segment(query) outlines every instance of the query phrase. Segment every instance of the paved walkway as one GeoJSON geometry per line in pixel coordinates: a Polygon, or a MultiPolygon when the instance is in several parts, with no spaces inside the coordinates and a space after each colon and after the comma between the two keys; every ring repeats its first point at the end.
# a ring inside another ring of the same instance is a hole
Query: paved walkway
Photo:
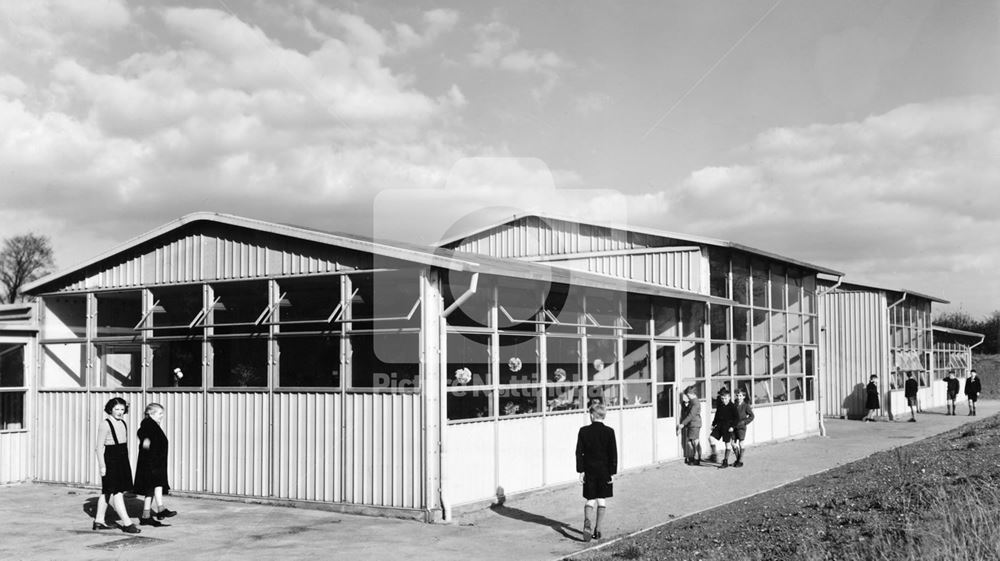
{"type": "MultiPolygon", "coordinates": [[[[576,529],[582,518],[582,500],[576,485],[510,501],[506,506],[463,515],[453,524],[434,524],[339,514],[314,510],[267,506],[203,499],[168,497],[168,506],[180,512],[167,528],[147,528],[136,538],[117,531],[92,532],[90,514],[97,495],[90,490],[59,486],[30,484],[0,487],[0,560],[47,559],[73,560],[102,559],[268,560],[275,559],[425,560],[547,560],[565,557],[595,544],[583,544],[576,529]]],[[[603,542],[755,494],[883,450],[903,445],[1000,412],[1000,401],[980,402],[978,417],[946,416],[939,409],[920,414],[918,423],[827,420],[828,435],[749,448],[743,469],[719,470],[712,466],[690,467],[678,462],[626,474],[615,482],[616,497],[610,502],[603,542]]],[[[136,500],[129,507],[142,507],[136,500]]]]}

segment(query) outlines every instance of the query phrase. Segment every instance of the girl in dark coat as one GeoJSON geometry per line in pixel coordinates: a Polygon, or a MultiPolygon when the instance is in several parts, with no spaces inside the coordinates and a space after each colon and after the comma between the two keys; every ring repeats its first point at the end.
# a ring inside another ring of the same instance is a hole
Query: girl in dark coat
{"type": "Polygon", "coordinates": [[[118,396],[107,401],[104,410],[106,414],[104,421],[99,423],[95,449],[101,478],[102,491],[97,503],[95,518],[92,525],[92,530],[106,530],[112,528],[104,523],[108,503],[114,508],[120,519],[118,527],[127,533],[140,533],[127,513],[123,493],[132,489],[132,475],[127,446],[127,427],[123,417],[128,410],[126,401],[118,396]]]}
{"type": "Polygon", "coordinates": [[[872,375],[866,389],[866,408],[867,412],[863,420],[867,422],[872,422],[874,419],[875,411],[880,409],[878,387],[876,383],[878,376],[872,375]]]}
{"type": "Polygon", "coordinates": [[[163,496],[169,492],[169,484],[167,478],[167,459],[169,442],[161,427],[164,414],[164,407],[157,403],[151,403],[146,407],[145,416],[137,432],[140,447],[136,467],[134,493],[145,496],[140,525],[163,526],[157,519],[174,516],[176,512],[163,507],[163,496]],[[155,497],[155,510],[151,511],[151,503],[155,497]]]}

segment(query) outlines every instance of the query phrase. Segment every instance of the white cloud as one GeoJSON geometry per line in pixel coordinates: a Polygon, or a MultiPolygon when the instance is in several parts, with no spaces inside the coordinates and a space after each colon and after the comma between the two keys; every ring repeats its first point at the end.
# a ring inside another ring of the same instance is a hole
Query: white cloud
{"type": "Polygon", "coordinates": [[[844,271],[857,278],[917,289],[926,284],[930,293],[946,297],[972,293],[983,299],[1000,300],[1000,291],[994,286],[952,288],[947,282],[960,282],[963,270],[1000,270],[1000,188],[1000,99],[969,97],[903,106],[856,122],[768,130],[738,152],[742,162],[696,170],[680,185],[657,194],[637,197],[631,203],[633,214],[645,223],[671,223],[671,229],[733,240],[844,271]]]}
{"type": "Polygon", "coordinates": [[[537,100],[544,97],[553,90],[559,79],[558,71],[571,65],[562,57],[550,50],[531,50],[518,47],[520,36],[519,31],[510,26],[498,21],[477,25],[472,28],[476,36],[475,50],[467,56],[471,66],[485,68],[499,68],[513,72],[537,74],[543,78],[541,84],[531,89],[537,100]]]}

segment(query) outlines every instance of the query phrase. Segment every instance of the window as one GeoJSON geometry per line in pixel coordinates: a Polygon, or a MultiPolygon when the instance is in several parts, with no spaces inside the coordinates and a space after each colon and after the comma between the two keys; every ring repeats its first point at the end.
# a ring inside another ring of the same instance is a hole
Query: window
{"type": "Polygon", "coordinates": [[[538,413],[542,412],[541,403],[542,397],[541,388],[537,387],[521,387],[519,388],[505,388],[499,390],[499,414],[501,417],[505,416],[524,415],[538,413]]]}
{"type": "Polygon", "coordinates": [[[635,295],[630,294],[627,299],[624,314],[626,321],[631,328],[628,333],[634,336],[650,334],[651,306],[651,300],[649,296],[635,295]]]}
{"type": "Polygon", "coordinates": [[[215,339],[211,341],[213,373],[213,387],[267,387],[268,373],[267,365],[268,359],[267,342],[266,338],[249,339],[245,338],[236,338],[232,339],[215,339]]]}
{"type": "Polygon", "coordinates": [[[713,377],[724,377],[730,375],[730,368],[729,343],[713,343],[711,346],[711,365],[713,377]]]}
{"type": "Polygon", "coordinates": [[[489,418],[493,416],[492,397],[492,390],[458,390],[448,392],[447,397],[448,420],[459,420],[481,418],[489,418]]]}
{"type": "Polygon", "coordinates": [[[330,336],[304,336],[280,337],[277,341],[278,347],[279,387],[336,388],[340,386],[341,376],[341,338],[335,334],[330,336]]]}
{"type": "Polygon", "coordinates": [[[15,392],[5,391],[0,391],[0,432],[5,431],[10,431],[21,430],[25,428],[24,419],[24,391],[15,392]]]}
{"type": "Polygon", "coordinates": [[[768,293],[768,275],[767,264],[763,261],[755,258],[752,263],[752,306],[759,308],[764,308],[768,307],[767,299],[768,293]]]}
{"type": "Polygon", "coordinates": [[[717,340],[724,340],[728,339],[728,307],[714,304],[711,308],[711,321],[710,334],[712,339],[717,340]]]}
{"type": "Polygon", "coordinates": [[[97,344],[97,352],[99,368],[97,385],[107,388],[142,387],[142,374],[141,346],[137,344],[97,344]]]}
{"type": "Polygon", "coordinates": [[[623,379],[625,383],[623,389],[626,405],[642,405],[652,403],[652,397],[650,353],[648,341],[634,340],[625,340],[625,355],[623,359],[623,379]]]}
{"type": "Polygon", "coordinates": [[[25,390],[24,391],[25,381],[24,373],[25,343],[0,343],[0,431],[6,431],[21,430],[25,428],[24,410],[25,390]],[[11,388],[19,388],[17,391],[11,388]]]}
{"type": "Polygon", "coordinates": [[[588,372],[588,381],[618,381],[617,339],[608,339],[588,337],[586,340],[587,344],[588,372]]]}
{"type": "Polygon", "coordinates": [[[726,298],[729,292],[728,287],[728,273],[729,266],[727,253],[713,248],[709,251],[710,255],[710,295],[726,298]]]}
{"type": "Polygon", "coordinates": [[[745,308],[733,308],[733,339],[737,341],[749,341],[749,310],[745,308]]]}
{"type": "Polygon", "coordinates": [[[153,359],[153,387],[202,387],[202,344],[200,340],[190,339],[175,339],[173,340],[155,340],[150,342],[153,359]]]}
{"type": "Polygon", "coordinates": [[[741,304],[750,305],[750,274],[748,261],[746,255],[735,255],[732,260],[733,292],[733,300],[741,304]]]}
{"type": "Polygon", "coordinates": [[[283,294],[285,298],[277,303],[276,315],[271,319],[279,321],[279,329],[281,333],[312,331],[340,331],[339,324],[329,323],[342,311],[341,298],[341,276],[325,276],[290,279],[282,279],[278,281],[279,295],[283,294]]]}
{"type": "Polygon", "coordinates": [[[142,292],[137,291],[97,293],[95,296],[97,304],[96,336],[100,338],[123,337],[133,337],[139,333],[134,329],[142,317],[142,292]]]}
{"type": "Polygon", "coordinates": [[[583,387],[580,385],[558,384],[549,384],[547,388],[546,399],[546,410],[552,412],[578,410],[583,408],[583,387]]]}
{"type": "MultiPolygon", "coordinates": [[[[466,327],[488,327],[493,300],[493,288],[484,279],[480,279],[477,287],[477,291],[470,296],[446,318],[449,326],[466,327]]],[[[444,308],[448,308],[460,297],[465,294],[471,285],[471,274],[452,271],[447,271],[443,273],[442,292],[444,299],[444,308]]]]}
{"type": "Polygon", "coordinates": [[[683,330],[681,335],[685,338],[700,338],[704,337],[705,310],[705,304],[686,301],[681,303],[681,318],[683,330]]]}
{"type": "Polygon", "coordinates": [[[567,382],[578,382],[582,380],[581,369],[581,339],[575,338],[548,336],[546,340],[548,365],[547,374],[549,380],[556,383],[567,382]]]}
{"type": "Polygon", "coordinates": [[[449,386],[479,386],[492,384],[490,373],[491,339],[490,334],[458,333],[448,333],[446,342],[447,348],[447,382],[449,386]]]}
{"type": "Polygon", "coordinates": [[[679,314],[678,306],[672,301],[660,299],[653,299],[653,308],[654,333],[657,337],[672,338],[679,338],[680,334],[679,325],[679,314]]]}
{"type": "Polygon", "coordinates": [[[539,338],[534,335],[526,335],[520,336],[501,334],[499,338],[499,384],[533,384],[540,383],[539,338]]]}
{"type": "Polygon", "coordinates": [[[214,335],[240,334],[244,335],[267,334],[267,327],[262,325],[265,311],[269,308],[268,293],[268,285],[266,281],[254,281],[250,282],[234,282],[212,285],[213,303],[208,312],[210,316],[205,323],[214,327],[213,331],[214,335]],[[262,324],[256,323],[259,318],[262,324]]]}
{"type": "Polygon", "coordinates": [[[196,320],[203,310],[203,289],[201,285],[188,285],[157,288],[152,289],[154,307],[147,316],[147,326],[151,324],[153,328],[152,337],[181,336],[187,336],[200,334],[202,330],[188,327],[196,320]]]}
{"type": "Polygon", "coordinates": [[[420,286],[418,273],[412,269],[395,271],[353,275],[349,277],[350,294],[348,314],[345,318],[351,320],[351,329],[355,331],[379,328],[399,327],[420,328],[420,316],[416,309],[420,293],[420,286]]]}
{"type": "Polygon", "coordinates": [[[396,332],[386,333],[380,332],[372,334],[354,334],[349,337],[350,349],[350,366],[352,387],[371,389],[412,389],[419,386],[419,333],[411,332],[396,332]]]}
{"type": "Polygon", "coordinates": [[[42,378],[41,387],[48,388],[81,388],[86,386],[86,371],[87,355],[85,346],[81,344],[67,344],[52,343],[41,345],[42,353],[42,378]]]}
{"type": "Polygon", "coordinates": [[[770,305],[772,309],[784,310],[786,306],[785,301],[785,285],[784,268],[779,265],[772,265],[771,270],[770,282],[771,290],[771,300],[770,305]]]}
{"type": "Polygon", "coordinates": [[[86,334],[87,298],[84,294],[43,297],[44,309],[42,316],[42,338],[47,339],[69,339],[84,338],[86,334]]]}
{"type": "Polygon", "coordinates": [[[497,287],[498,317],[498,327],[502,330],[535,332],[543,302],[540,295],[545,288],[539,284],[513,279],[501,279],[497,287]]]}

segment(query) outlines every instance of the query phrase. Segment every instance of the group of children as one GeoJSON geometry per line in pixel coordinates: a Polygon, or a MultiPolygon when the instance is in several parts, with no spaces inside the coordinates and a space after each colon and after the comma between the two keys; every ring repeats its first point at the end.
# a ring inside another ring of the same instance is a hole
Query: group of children
{"type": "Polygon", "coordinates": [[[168,492],[167,469],[168,440],[161,427],[164,416],[164,407],[157,403],[148,404],[137,434],[140,446],[136,466],[136,473],[133,481],[127,445],[128,429],[123,417],[128,411],[126,400],[115,396],[106,403],[104,410],[106,415],[104,421],[98,425],[98,435],[95,448],[102,485],[102,491],[98,500],[92,530],[112,529],[105,522],[107,506],[111,505],[119,517],[118,527],[124,532],[132,534],[141,533],[128,514],[124,499],[124,492],[133,492],[144,497],[143,509],[139,525],[163,526],[162,519],[172,517],[178,513],[163,507],[163,496],[168,492]]]}
{"type": "MultiPolygon", "coordinates": [[[[754,419],[754,413],[743,388],[738,389],[735,394],[735,401],[732,401],[730,391],[725,388],[718,394],[719,403],[712,421],[709,440],[712,452],[708,459],[709,463],[717,463],[720,443],[724,451],[724,456],[719,468],[729,468],[730,450],[735,456],[733,467],[743,467],[744,445],[747,427],[754,419]]],[[[701,465],[702,457],[700,434],[702,425],[701,406],[694,387],[690,386],[681,393],[681,414],[677,430],[681,437],[686,465],[701,465]]]]}
{"type": "MultiPolygon", "coordinates": [[[[876,375],[872,375],[866,387],[866,414],[862,421],[870,422],[874,421],[876,412],[882,408],[881,401],[879,395],[876,375]]],[[[964,393],[967,397],[969,408],[968,416],[975,416],[978,397],[982,390],[981,382],[975,369],[972,369],[965,383],[964,393]]],[[[918,383],[912,372],[907,372],[904,384],[904,395],[911,413],[911,418],[907,422],[916,422],[916,414],[918,407],[918,383]]],[[[960,381],[949,371],[944,380],[946,384],[946,399],[947,415],[956,415],[956,401],[960,387],[960,381]]]]}

